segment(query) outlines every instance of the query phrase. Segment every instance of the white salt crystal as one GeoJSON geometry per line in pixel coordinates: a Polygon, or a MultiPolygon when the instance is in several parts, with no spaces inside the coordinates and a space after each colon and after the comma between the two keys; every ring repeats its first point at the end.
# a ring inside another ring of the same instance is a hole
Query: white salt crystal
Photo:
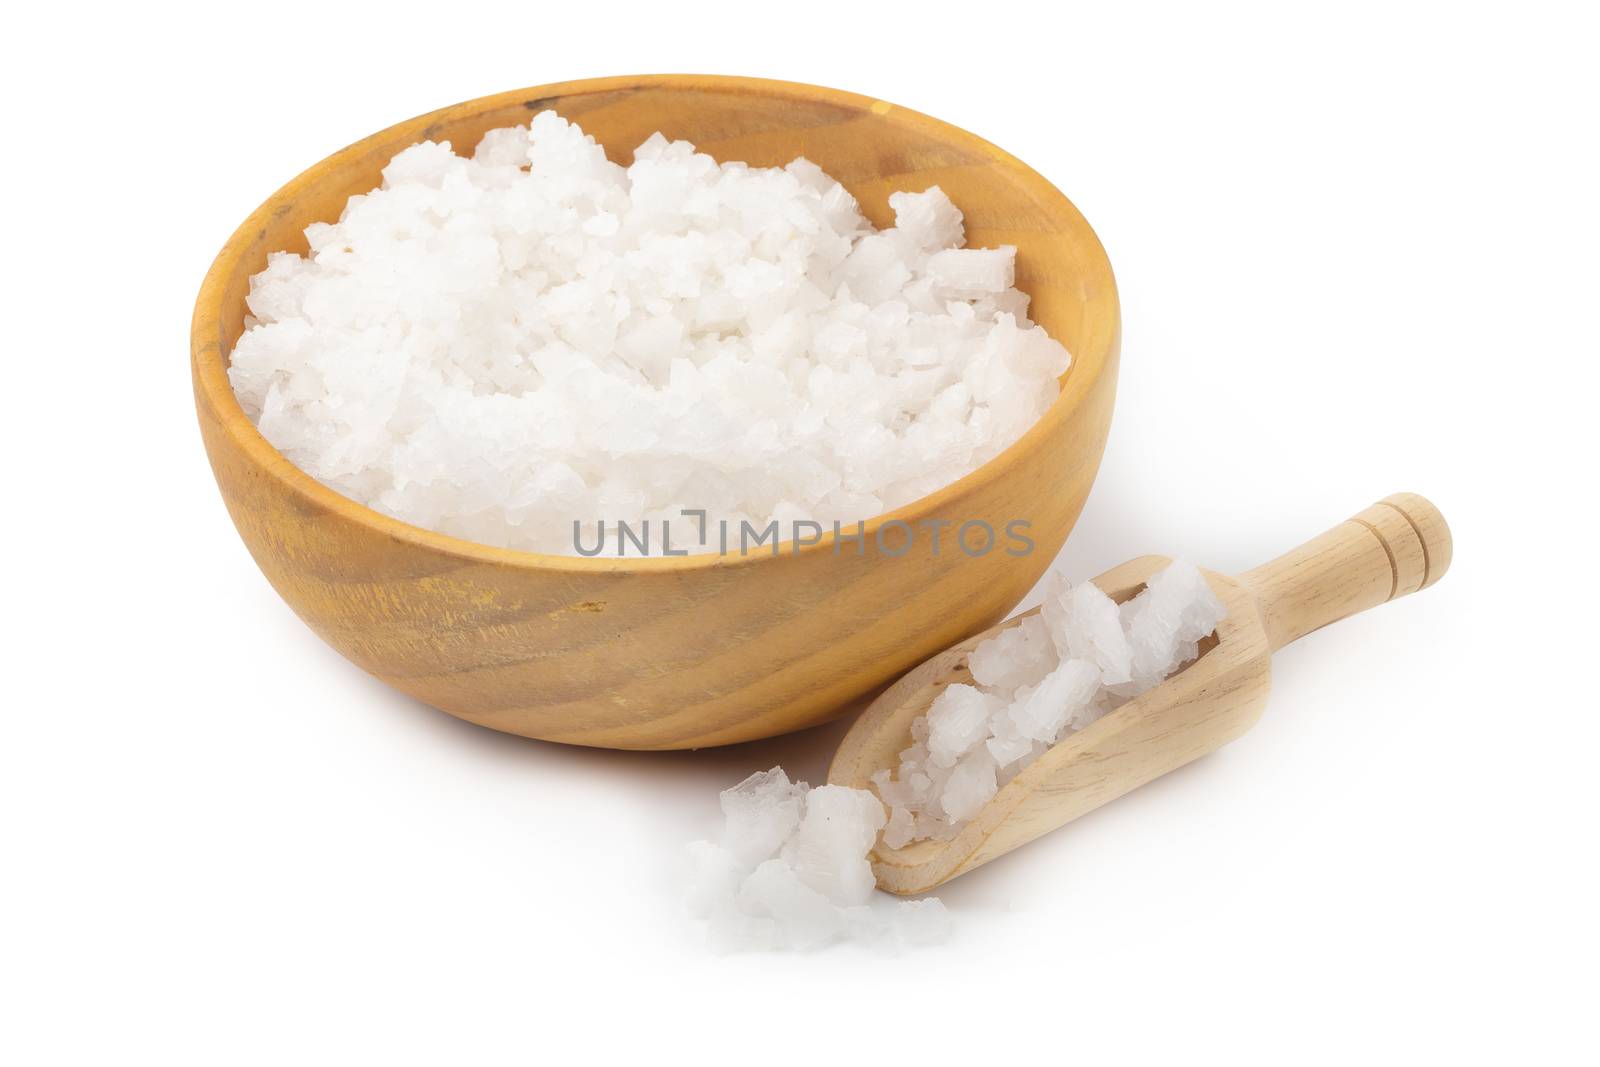
{"type": "Polygon", "coordinates": [[[894,911],[894,935],[901,946],[911,946],[941,943],[949,937],[952,923],[947,909],[938,898],[900,901],[894,911]]]}
{"type": "Polygon", "coordinates": [[[937,185],[922,193],[897,192],[890,195],[889,204],[895,215],[895,232],[918,251],[931,251],[955,247],[963,240],[963,218],[961,213],[937,185]]]}
{"type": "Polygon", "coordinates": [[[829,785],[813,789],[790,780],[780,767],[753,775],[720,795],[725,820],[724,847],[697,841],[687,848],[691,865],[688,905],[691,915],[707,919],[707,942],[718,952],[784,949],[808,950],[845,938],[896,949],[941,939],[949,921],[936,901],[919,901],[909,912],[905,903],[891,905],[876,892],[869,857],[886,819],[882,802],[872,792],[829,785]]]}
{"type": "MultiPolygon", "coordinates": [[[[525,126],[488,131],[468,159],[441,143],[414,144],[388,162],[380,189],[349,199],[338,222],[308,227],[309,257],[276,252],[249,285],[250,324],[230,354],[229,378],[245,412],[286,458],[341,494],[414,524],[502,547],[574,554],[573,520],[594,545],[598,521],[632,523],[703,508],[709,528],[746,519],[758,530],[779,517],[848,524],[916,500],[968,473],[1014,442],[1051,405],[1069,358],[1064,348],[1025,318],[1028,298],[1012,289],[1015,249],[963,249],[962,215],[939,188],[891,195],[896,227],[877,233],[845,189],[803,158],[777,170],[723,163],[654,134],[622,168],[576,126],[546,110],[525,126]]],[[[603,551],[634,553],[613,535],[603,551]]],[[[1013,684],[1037,684],[1046,668],[1013,684]]]]}
{"type": "Polygon", "coordinates": [[[948,249],[934,253],[927,261],[926,268],[936,287],[952,294],[982,294],[1003,292],[1011,287],[1013,279],[1015,248],[1009,246],[990,250],[966,249],[948,249]]]}
{"type": "Polygon", "coordinates": [[[896,805],[904,802],[910,795],[910,784],[893,781],[893,772],[887,769],[882,769],[874,774],[870,779],[881,800],[892,808],[896,805]]]}
{"type": "Polygon", "coordinates": [[[936,898],[897,901],[884,908],[857,907],[844,910],[844,915],[851,937],[891,954],[898,954],[913,948],[941,943],[948,939],[952,926],[950,914],[941,901],[936,898]]]}
{"type": "Polygon", "coordinates": [[[840,908],[825,895],[806,883],[786,860],[780,858],[764,861],[745,879],[735,899],[740,911],[749,915],[769,917],[777,923],[784,946],[795,949],[815,948],[832,941],[842,929],[843,919],[840,908]]]}
{"type": "Polygon", "coordinates": [[[934,701],[927,714],[929,730],[927,743],[931,761],[942,766],[950,766],[987,736],[989,721],[996,708],[997,701],[974,686],[953,683],[944,689],[934,701]]]}
{"type": "Polygon", "coordinates": [[[1003,630],[992,638],[978,645],[968,656],[968,666],[975,681],[987,690],[1010,692],[1020,687],[1036,685],[1058,665],[1059,660],[1044,620],[1036,615],[1003,630]]]}
{"type": "Polygon", "coordinates": [[[864,903],[872,891],[875,882],[867,856],[885,823],[884,805],[871,792],[827,784],[811,791],[807,798],[805,815],[793,835],[783,844],[782,854],[800,879],[832,900],[844,904],[864,903]]]}
{"type": "Polygon", "coordinates": [[[909,809],[901,806],[894,806],[891,810],[891,814],[883,832],[884,843],[890,848],[898,848],[910,842],[914,836],[914,819],[909,809]]]}
{"type": "Polygon", "coordinates": [[[1049,631],[1058,654],[1063,659],[1080,659],[1094,662],[1100,668],[1102,681],[1108,685],[1125,683],[1132,678],[1132,648],[1122,626],[1118,605],[1092,582],[1069,586],[1062,578],[1047,587],[1040,618],[1049,631]]]}
{"type": "Polygon", "coordinates": [[[997,790],[995,759],[986,747],[980,747],[963,757],[950,772],[940,799],[942,810],[949,820],[959,822],[968,819],[993,797],[997,790]]]}
{"type": "Polygon", "coordinates": [[[784,771],[777,767],[755,774],[720,795],[720,804],[726,820],[724,846],[742,862],[752,864],[774,855],[800,824],[805,808],[807,785],[791,783],[784,771]]]}
{"type": "Polygon", "coordinates": [[[1099,669],[1092,663],[1082,660],[1069,660],[1053,671],[1036,686],[1019,690],[1016,699],[1005,712],[1022,735],[1036,741],[1049,742],[1054,740],[1073,714],[1090,703],[1098,690],[1100,683],[1099,669]]]}
{"type": "Polygon", "coordinates": [[[989,724],[990,736],[985,743],[1000,769],[1008,768],[1033,752],[1036,742],[1031,736],[1022,732],[1015,718],[1009,714],[997,715],[989,724]]]}
{"type": "Polygon", "coordinates": [[[1121,691],[1135,693],[1142,692],[1154,686],[1195,654],[1197,642],[1212,631],[1225,615],[1225,610],[1200,573],[1192,564],[1178,561],[1151,578],[1142,592],[1122,607],[1123,620],[1132,650],[1132,682],[1121,691]]]}

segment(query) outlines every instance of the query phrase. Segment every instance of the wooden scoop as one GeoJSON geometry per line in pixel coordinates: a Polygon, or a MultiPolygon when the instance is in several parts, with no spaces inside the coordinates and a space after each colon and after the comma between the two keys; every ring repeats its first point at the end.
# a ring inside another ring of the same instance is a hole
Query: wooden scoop
{"type": "MultiPolygon", "coordinates": [[[[897,850],[879,844],[873,856],[878,886],[896,894],[914,894],[929,891],[1241,736],[1259,719],[1268,697],[1271,652],[1325,625],[1434,584],[1450,565],[1452,539],[1443,517],[1431,503],[1416,494],[1395,494],[1278,559],[1236,577],[1202,571],[1228,613],[1197,659],[1158,686],[1061,741],[1005,785],[950,841],[917,841],[897,850]]],[[[911,744],[910,727],[947,684],[971,681],[966,657],[976,645],[1037,612],[1038,608],[963,641],[912,670],[875,700],[846,735],[829,770],[829,782],[865,789],[878,769],[898,770],[898,753],[911,744]]],[[[1119,603],[1136,595],[1149,577],[1172,562],[1165,556],[1144,556],[1096,577],[1095,584],[1119,603]]]]}

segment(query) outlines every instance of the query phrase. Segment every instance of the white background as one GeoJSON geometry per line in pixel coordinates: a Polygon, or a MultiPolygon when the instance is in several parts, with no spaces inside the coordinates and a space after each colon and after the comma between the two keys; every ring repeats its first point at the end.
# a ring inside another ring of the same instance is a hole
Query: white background
{"type": "Polygon", "coordinates": [[[0,770],[0,1059],[13,1064],[571,1063],[628,1054],[697,1062],[993,1059],[1006,1062],[1595,1062],[1597,727],[1594,490],[1599,220],[1595,30],[1581,5],[1189,5],[473,4],[294,4],[10,12],[5,49],[4,283],[7,654],[0,770]],[[682,843],[715,829],[717,789],[777,762],[817,782],[843,727],[701,754],[610,754],[530,742],[465,725],[385,690],[322,645],[275,596],[235,536],[210,477],[191,412],[187,334],[191,302],[208,262],[241,218],[294,173],[366,133],[449,102],[563,78],[659,71],[735,73],[817,82],[880,97],[966,127],[1022,157],[1075,199],[1108,246],[1123,294],[1125,340],[1118,410],[1103,470],[1061,564],[1077,579],[1149,550],[1242,571],[1398,489],[1429,495],[1454,525],[1455,567],[1436,588],[1314,635],[1277,656],[1270,711],[1246,739],[946,888],[957,929],[950,945],[892,959],[847,946],[805,956],[711,957],[679,910],[676,864],[682,843]]]}

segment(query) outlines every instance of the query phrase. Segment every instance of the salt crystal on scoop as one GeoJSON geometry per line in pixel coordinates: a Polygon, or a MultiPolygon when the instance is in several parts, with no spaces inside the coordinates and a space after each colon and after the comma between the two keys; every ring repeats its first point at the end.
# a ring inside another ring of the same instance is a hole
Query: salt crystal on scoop
{"type": "Polygon", "coordinates": [[[996,764],[993,756],[986,747],[978,747],[967,755],[948,772],[940,798],[940,804],[946,818],[953,823],[968,819],[993,797],[997,791],[996,764]]]}
{"type": "Polygon", "coordinates": [[[976,645],[967,658],[974,685],[950,684],[911,726],[912,745],[900,754],[898,772],[878,771],[871,783],[891,811],[882,836],[887,848],[900,848],[918,839],[950,839],[1007,783],[1054,744],[1115,710],[1120,703],[1154,686],[1197,655],[1199,644],[1225,616],[1225,610],[1197,568],[1179,560],[1151,577],[1137,596],[1120,607],[1090,582],[1074,586],[1055,573],[1045,578],[1042,611],[976,645]]]}
{"type": "Polygon", "coordinates": [[[927,715],[929,729],[927,743],[930,758],[935,764],[948,767],[987,737],[990,718],[1001,707],[999,699],[973,686],[962,684],[952,684],[944,689],[935,700],[927,715]]]}
{"type": "Polygon", "coordinates": [[[1099,668],[1087,660],[1067,660],[1052,671],[1036,686],[1021,688],[1006,713],[1022,735],[1036,741],[1051,742],[1057,738],[1073,715],[1092,701],[1101,684],[1099,668]]]}
{"type": "Polygon", "coordinates": [[[1091,581],[1071,586],[1064,578],[1054,571],[1048,580],[1040,618],[1052,636],[1059,658],[1092,661],[1099,669],[1102,681],[1109,686],[1131,680],[1133,654],[1128,635],[1124,632],[1118,605],[1091,581]]]}
{"type": "Polygon", "coordinates": [[[1225,610],[1194,565],[1179,560],[1149,580],[1144,591],[1121,608],[1121,615],[1132,653],[1132,682],[1115,688],[1125,695],[1133,695],[1157,685],[1176,665],[1194,657],[1198,642],[1213,631],[1225,614],[1225,610]]]}
{"type": "Polygon", "coordinates": [[[1055,646],[1045,617],[1034,616],[1004,630],[975,648],[968,656],[968,665],[976,682],[987,691],[1010,692],[1020,687],[1037,685],[1055,665],[1049,651],[1055,646]]]}

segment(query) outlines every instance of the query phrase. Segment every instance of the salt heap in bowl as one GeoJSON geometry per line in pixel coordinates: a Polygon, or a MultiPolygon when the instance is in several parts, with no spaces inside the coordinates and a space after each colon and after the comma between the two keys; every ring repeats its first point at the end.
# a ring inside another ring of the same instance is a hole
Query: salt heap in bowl
{"type": "Polygon", "coordinates": [[[1179,560],[1152,577],[1136,597],[1119,606],[1090,581],[1074,586],[1053,570],[1046,578],[1042,610],[977,645],[967,657],[974,684],[949,684],[911,727],[912,745],[900,754],[898,773],[880,770],[871,781],[891,813],[883,833],[884,844],[893,849],[921,839],[949,840],[1007,783],[1050,747],[1157,684],[1197,656],[1199,644],[1225,616],[1225,609],[1195,565],[1179,560]]]}
{"type": "Polygon", "coordinates": [[[409,523],[491,545],[562,554],[599,542],[599,521],[661,525],[690,508],[707,512],[700,526],[778,523],[785,538],[797,522],[852,523],[911,502],[970,472],[1017,439],[1052,403],[1069,354],[1026,316],[1028,298],[1012,288],[1014,248],[963,249],[962,214],[938,188],[892,195],[895,227],[876,232],[845,189],[804,158],[771,170],[718,162],[657,134],[639,146],[629,167],[618,166],[578,127],[546,110],[526,126],[489,131],[468,160],[443,143],[421,142],[393,157],[377,190],[350,198],[338,223],[308,226],[309,257],[278,252],[250,282],[248,327],[230,355],[230,383],[261,434],[297,466],[346,496],[409,523]]]}
{"type": "Polygon", "coordinates": [[[875,882],[868,857],[886,820],[882,803],[869,791],[829,785],[811,789],[805,782],[792,783],[782,768],[757,773],[719,796],[725,822],[721,844],[701,840],[688,846],[694,871],[689,900],[691,913],[709,920],[708,941],[717,951],[812,949],[843,939],[856,940],[892,951],[942,941],[949,933],[949,917],[940,900],[890,901],[874,891],[875,882]]]}

